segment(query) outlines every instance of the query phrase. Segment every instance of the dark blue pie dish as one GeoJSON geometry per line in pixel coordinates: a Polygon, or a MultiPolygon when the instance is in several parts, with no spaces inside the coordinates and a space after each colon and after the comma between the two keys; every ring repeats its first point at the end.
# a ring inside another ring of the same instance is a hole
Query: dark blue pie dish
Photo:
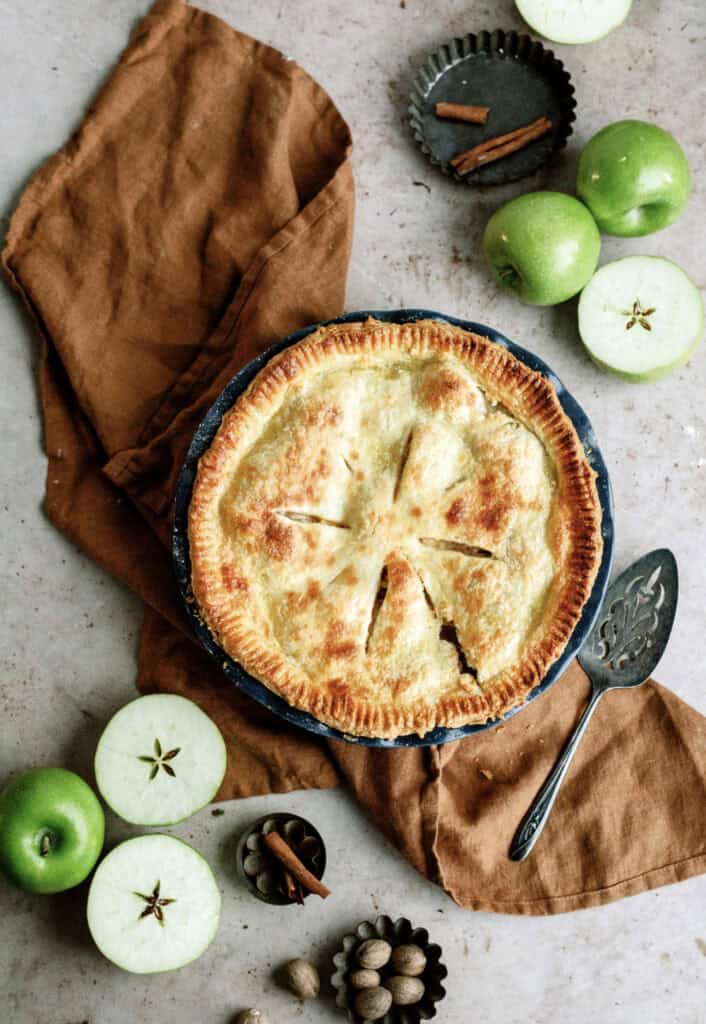
{"type": "Polygon", "coordinates": [[[428,310],[405,309],[390,311],[360,311],[347,314],[326,324],[361,322],[371,317],[385,322],[407,323],[423,319],[444,321],[485,336],[506,348],[518,359],[547,378],[554,386],[562,406],[574,425],[590,464],[596,473],[597,488],[602,510],[603,556],[590,597],[562,655],[550,667],[541,683],[533,690],[524,703],[500,718],[484,724],[450,728],[437,728],[422,736],[414,734],[388,739],[350,736],[291,706],[248,673],[221,648],[200,616],[191,588],[191,569],[188,535],[188,511],[199,459],[210,446],[223,417],[271,358],[324,325],[317,324],[306,327],[279,341],[240,370],[231,380],[211,407],[195,432],[177,483],[174,505],[173,554],[176,577],[193,630],[203,647],[221,666],[228,679],[244,693],[288,722],[323,737],[378,747],[412,747],[447,743],[487,730],[515,715],[555,682],[578,652],[589,634],[600,609],[609,580],[614,550],[614,528],[612,493],[607,469],[589,420],[582,408],[547,365],[540,358],[520,347],[491,327],[428,310]]]}

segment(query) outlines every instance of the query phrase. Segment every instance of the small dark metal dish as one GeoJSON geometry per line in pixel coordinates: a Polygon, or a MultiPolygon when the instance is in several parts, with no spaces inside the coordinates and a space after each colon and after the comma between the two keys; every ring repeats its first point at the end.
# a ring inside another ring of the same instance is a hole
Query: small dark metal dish
{"type": "MultiPolygon", "coordinates": [[[[284,886],[280,881],[279,863],[264,843],[264,836],[271,831],[277,831],[289,844],[302,862],[317,879],[322,880],[326,865],[326,852],[323,840],[317,829],[307,820],[295,814],[279,812],[262,816],[251,824],[240,837],[236,852],[238,874],[253,895],[264,902],[279,906],[296,905],[296,901],[288,897],[284,886]],[[261,884],[261,879],[268,874],[272,881],[271,887],[261,884]],[[249,867],[248,862],[258,858],[261,864],[249,867]]],[[[312,893],[303,892],[303,899],[307,898],[312,893]]]]}
{"type": "Polygon", "coordinates": [[[406,323],[424,319],[444,321],[485,336],[506,348],[516,357],[552,382],[565,412],[572,421],[596,476],[597,489],[602,509],[603,556],[592,591],[563,653],[550,667],[542,681],[523,703],[502,717],[486,723],[455,728],[436,728],[423,736],[414,734],[388,739],[349,735],[318,720],[308,713],[293,707],[248,673],[221,648],[202,619],[192,592],[188,532],[188,510],[199,459],[209,447],[226,413],[272,357],[317,330],[322,324],[308,326],[279,341],[240,370],[221,393],[196,430],[177,484],[175,497],[172,541],[175,572],[192,628],[206,650],[221,666],[227,677],[243,692],[291,724],[325,737],[376,747],[412,747],[448,743],[491,728],[519,713],[556,680],[579,651],[599,612],[608,583],[614,548],[613,502],[608,472],[589,419],[581,407],[543,360],[519,346],[491,327],[429,310],[404,309],[389,311],[358,311],[327,322],[331,324],[364,321],[371,317],[385,322],[406,323]]]}
{"type": "MultiPolygon", "coordinates": [[[[419,1020],[429,1020],[436,1015],[437,1005],[447,993],[441,983],[447,976],[447,970],[441,961],[442,951],[438,944],[431,943],[426,929],[413,926],[407,918],[400,918],[394,922],[386,915],[381,915],[373,922],[365,921],[358,925],[354,933],[345,935],[342,941],[342,949],[333,956],[335,971],[330,981],[336,991],[336,1005],[347,1012],[348,1020],[354,1024],[367,1024],[354,1010],[353,1003],[356,992],[349,979],[350,973],[358,966],[356,956],[359,947],[368,939],[383,939],[393,947],[405,944],[413,944],[419,946],[425,954],[427,963],[420,977],[425,987],[424,997],[415,1005],[395,1006],[376,1024],[419,1024],[419,1020]]],[[[395,973],[392,969],[380,968],[384,983],[385,977],[395,973]]]]}
{"type": "Polygon", "coordinates": [[[540,42],[527,35],[497,29],[454,39],[429,56],[415,78],[409,105],[410,123],[414,137],[423,152],[442,172],[470,185],[499,185],[519,180],[537,171],[548,159],[565,146],[575,119],[576,102],[569,74],[560,60],[540,42]],[[551,132],[517,151],[461,177],[449,163],[454,156],[484,141],[530,123],[542,115],[554,122],[551,132]],[[435,104],[441,101],[491,107],[488,122],[482,125],[440,119],[435,116],[435,104]]]}

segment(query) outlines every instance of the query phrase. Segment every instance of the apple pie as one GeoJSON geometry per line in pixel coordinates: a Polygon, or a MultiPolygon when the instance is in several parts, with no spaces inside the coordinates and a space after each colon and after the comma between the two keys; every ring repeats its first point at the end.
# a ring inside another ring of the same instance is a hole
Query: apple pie
{"type": "Polygon", "coordinates": [[[601,557],[601,511],[593,470],[551,383],[492,340],[433,320],[401,325],[371,321],[322,328],[271,360],[226,414],[211,446],[201,458],[188,515],[193,590],[201,615],[221,647],[250,673],[290,704],[351,735],[389,737],[493,720],[523,702],[565,648],[591,590],[601,557]]]}

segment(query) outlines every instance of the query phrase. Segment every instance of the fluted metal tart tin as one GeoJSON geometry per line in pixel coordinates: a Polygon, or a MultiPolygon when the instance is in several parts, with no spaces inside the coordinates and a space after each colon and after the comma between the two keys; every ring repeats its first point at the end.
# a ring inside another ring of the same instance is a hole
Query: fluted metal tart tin
{"type": "Polygon", "coordinates": [[[289,723],[323,737],[376,747],[408,747],[444,744],[487,730],[519,713],[557,680],[585,641],[599,612],[609,580],[614,546],[613,502],[608,472],[591,424],[582,408],[543,360],[511,341],[498,331],[483,324],[424,309],[402,309],[389,311],[371,310],[353,312],[327,322],[308,326],[279,341],[242,368],[231,380],[211,407],[195,432],[177,483],[175,496],[172,541],[175,572],[190,623],[199,641],[238,689],[289,723]],[[525,702],[502,717],[486,723],[455,728],[436,728],[423,736],[412,734],[389,739],[349,735],[318,720],[311,715],[292,706],[248,673],[221,648],[201,617],[192,591],[188,533],[188,510],[199,459],[209,447],[226,413],[271,358],[323,326],[339,323],[363,322],[371,317],[385,322],[408,323],[423,319],[444,321],[485,336],[506,348],[517,358],[552,382],[565,413],[569,416],[583,445],[588,461],[594,470],[602,514],[603,556],[592,591],[563,653],[550,667],[541,683],[532,691],[525,702]]]}
{"type": "MultiPolygon", "coordinates": [[[[348,1020],[354,1024],[367,1024],[367,1020],[357,1015],[353,1007],[356,991],[350,980],[350,974],[357,966],[357,951],[364,942],[370,939],[383,939],[393,947],[408,943],[420,946],[426,958],[426,965],[420,977],[425,989],[424,995],[418,1003],[406,1006],[395,1006],[376,1024],[419,1024],[419,1021],[432,1019],[437,1013],[437,1005],[444,997],[446,992],[442,984],[448,972],[441,960],[442,951],[439,945],[430,942],[428,931],[422,927],[415,927],[407,918],[400,918],[393,922],[387,915],[380,915],[373,922],[365,921],[358,925],[354,932],[344,936],[341,950],[333,956],[334,971],[331,982],[336,991],[336,1005],[346,1012],[348,1020]]],[[[383,984],[386,974],[393,973],[382,967],[383,984]]]]}
{"type": "MultiPolygon", "coordinates": [[[[276,812],[261,817],[248,826],[239,839],[236,851],[236,866],[239,876],[251,893],[261,901],[277,906],[296,905],[296,901],[289,898],[283,888],[276,884],[276,860],[264,844],[264,835],[273,830],[278,832],[289,844],[302,862],[320,881],[323,877],[326,865],[326,853],[324,841],[312,823],[298,815],[285,812],[276,812]],[[265,874],[275,875],[275,880],[271,888],[261,883],[265,874]],[[248,866],[256,858],[260,858],[261,865],[248,866]]],[[[304,900],[312,894],[303,892],[304,900]]]]}
{"type": "Polygon", "coordinates": [[[553,52],[528,35],[498,29],[455,38],[430,55],[417,73],[410,96],[409,117],[413,135],[423,153],[444,173],[471,186],[504,184],[519,180],[535,172],[551,157],[566,145],[575,117],[576,103],[569,73],[553,52]],[[454,156],[480,143],[530,123],[543,115],[554,123],[551,132],[509,155],[481,167],[462,177],[451,166],[450,161],[454,156]],[[482,125],[439,119],[434,113],[435,104],[441,101],[491,107],[487,123],[482,125]]]}

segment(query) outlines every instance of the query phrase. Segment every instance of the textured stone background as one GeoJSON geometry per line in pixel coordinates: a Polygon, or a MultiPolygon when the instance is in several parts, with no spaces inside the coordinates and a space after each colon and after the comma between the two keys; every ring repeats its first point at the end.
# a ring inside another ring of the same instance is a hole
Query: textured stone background
{"type": "MultiPolygon", "coordinates": [[[[358,200],[355,248],[347,308],[419,305],[490,323],[548,360],[590,413],[612,473],[617,511],[617,569],[652,546],[670,545],[680,561],[682,596],[672,642],[657,675],[680,695],[706,712],[703,666],[706,475],[706,346],[702,345],[687,368],[660,384],[635,386],[604,376],[585,358],[576,335],[574,302],[550,311],[526,308],[498,292],[483,266],[479,238],[493,208],[525,188],[571,189],[579,146],[601,125],[624,116],[652,118],[680,138],[696,175],[689,212],[677,225],[644,240],[605,239],[602,260],[642,252],[673,257],[704,287],[706,280],[704,149],[706,10],[702,0],[636,0],[628,23],[602,42],[580,48],[558,47],[577,88],[578,124],[559,165],[520,185],[478,193],[444,179],[416,152],[405,125],[406,97],[413,72],[426,54],[454,35],[485,28],[523,26],[510,0],[493,4],[464,0],[359,0],[353,5],[324,0],[208,0],[207,8],[294,57],[328,89],[353,127],[358,200]]],[[[300,1007],[274,985],[270,969],[295,954],[326,961],[342,932],[378,910],[426,924],[445,950],[449,994],[438,1019],[459,1024],[474,1020],[488,1024],[635,1024],[702,1024],[706,1019],[706,881],[699,879],[600,909],[545,920],[465,913],[413,872],[364,820],[343,791],[252,800],[226,806],[221,818],[206,811],[174,832],[202,848],[218,872],[224,895],[222,929],[206,957],[178,974],[140,978],[113,969],[93,948],[84,923],[84,889],[48,900],[24,896],[0,884],[3,936],[0,946],[0,1018],[8,1024],[167,1024],[225,1024],[243,1006],[260,1005],[274,1024],[294,1020],[315,1023],[336,1019],[329,998],[300,1007]],[[283,912],[256,903],[232,878],[233,839],[244,824],[265,810],[287,808],[313,818],[327,839],[333,900],[283,912]]],[[[44,464],[34,379],[36,343],[13,297],[0,290],[2,470],[0,474],[0,540],[4,579],[0,633],[0,779],[31,764],[61,763],[89,774],[94,745],[107,716],[133,695],[134,655],[140,611],[136,601],[84,558],[44,521],[41,510],[44,464]]],[[[29,173],[62,144],[124,44],[128,31],[147,6],[146,0],[0,0],[3,145],[0,149],[0,212],[7,218],[29,173]]],[[[111,839],[130,833],[110,818],[111,839]]]]}

